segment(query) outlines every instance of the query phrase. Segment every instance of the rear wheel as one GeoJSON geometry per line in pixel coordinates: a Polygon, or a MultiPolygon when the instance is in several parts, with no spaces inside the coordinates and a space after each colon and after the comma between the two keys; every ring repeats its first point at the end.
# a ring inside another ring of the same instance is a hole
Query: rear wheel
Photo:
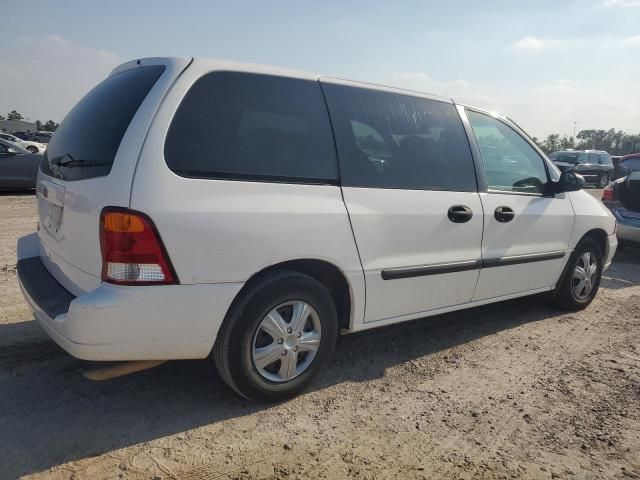
{"type": "Polygon", "coordinates": [[[37,153],[38,152],[38,148],[34,146],[29,146],[26,148],[29,152],[33,153],[37,153]]]}
{"type": "Polygon", "coordinates": [[[591,302],[597,293],[600,283],[603,265],[602,253],[598,244],[594,239],[587,237],[580,242],[572,254],[567,265],[561,284],[555,296],[556,303],[567,310],[580,310],[586,308],[591,302]]]}
{"type": "Polygon", "coordinates": [[[306,389],[326,365],[334,350],[338,329],[336,308],[329,292],[322,284],[313,278],[297,272],[284,271],[273,274],[252,286],[228,314],[214,346],[213,357],[218,371],[227,384],[241,395],[251,400],[266,402],[283,400],[294,396],[306,389]]]}
{"type": "Polygon", "coordinates": [[[610,178],[608,173],[604,173],[600,176],[599,180],[598,185],[600,188],[604,188],[609,184],[610,178]]]}

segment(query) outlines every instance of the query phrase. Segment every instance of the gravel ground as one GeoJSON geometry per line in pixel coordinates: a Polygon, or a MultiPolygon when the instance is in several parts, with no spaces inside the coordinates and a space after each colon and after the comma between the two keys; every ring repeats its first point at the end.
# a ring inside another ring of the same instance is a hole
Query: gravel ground
{"type": "Polygon", "coordinates": [[[536,296],[342,337],[332,364],[309,393],[284,404],[266,407],[243,402],[228,391],[206,361],[171,362],[152,370],[103,383],[87,381],[81,374],[90,365],[70,357],[40,331],[20,296],[15,277],[15,238],[35,230],[35,203],[32,195],[0,196],[0,478],[56,479],[111,478],[139,479],[298,478],[476,478],[591,479],[640,478],[640,249],[620,252],[604,278],[599,296],[587,310],[576,314],[558,311],[536,296]]]}

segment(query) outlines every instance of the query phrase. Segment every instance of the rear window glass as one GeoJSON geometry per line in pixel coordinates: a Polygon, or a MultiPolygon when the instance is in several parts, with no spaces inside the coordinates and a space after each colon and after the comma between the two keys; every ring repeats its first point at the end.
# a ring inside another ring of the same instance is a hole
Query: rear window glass
{"type": "Polygon", "coordinates": [[[612,159],[611,159],[610,155],[606,154],[600,154],[599,156],[600,160],[600,164],[607,165],[613,165],[612,159]]]}
{"type": "Polygon", "coordinates": [[[167,137],[164,150],[166,162],[170,169],[179,175],[198,178],[219,178],[261,181],[277,181],[297,183],[335,183],[337,179],[337,164],[329,117],[318,82],[267,75],[233,72],[213,72],[202,77],[195,82],[182,101],[172,121],[167,137]]]}
{"type": "Polygon", "coordinates": [[[88,93],[69,113],[60,124],[49,142],[42,166],[42,171],[48,175],[68,180],[75,180],[107,175],[110,171],[118,148],[133,117],[143,101],[164,70],[165,66],[143,66],[121,72],[107,78],[88,93]]]}
{"type": "Polygon", "coordinates": [[[550,155],[551,160],[558,162],[575,163],[586,163],[587,157],[587,153],[575,152],[555,152],[550,155]]]}
{"type": "Polygon", "coordinates": [[[340,163],[341,182],[345,186],[376,188],[423,189],[462,191],[476,191],[475,170],[468,141],[460,118],[453,104],[422,98],[349,86],[323,84],[334,128],[340,163]]]}

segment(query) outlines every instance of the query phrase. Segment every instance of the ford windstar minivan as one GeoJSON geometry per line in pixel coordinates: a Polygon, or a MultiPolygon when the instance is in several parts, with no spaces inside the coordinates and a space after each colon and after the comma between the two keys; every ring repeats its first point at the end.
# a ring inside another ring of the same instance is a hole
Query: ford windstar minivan
{"type": "Polygon", "coordinates": [[[18,240],[18,278],[37,321],[62,348],[77,358],[99,361],[121,361],[212,358],[223,379],[240,395],[258,401],[275,401],[300,393],[325,368],[335,346],[337,335],[543,292],[567,309],[585,309],[597,293],[601,276],[616,250],[615,220],[606,207],[581,189],[584,181],[575,171],[562,174],[518,126],[505,117],[422,93],[260,66],[190,59],[147,58],[123,64],[84,97],[65,118],[49,143],[37,180],[38,232],[18,240]]]}

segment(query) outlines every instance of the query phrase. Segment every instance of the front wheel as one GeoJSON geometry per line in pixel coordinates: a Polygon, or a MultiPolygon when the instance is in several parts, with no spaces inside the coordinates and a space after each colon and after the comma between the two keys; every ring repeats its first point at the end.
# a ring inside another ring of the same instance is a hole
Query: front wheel
{"type": "Polygon", "coordinates": [[[266,402],[278,401],[293,397],[308,387],[327,364],[334,350],[338,331],[338,325],[336,309],[329,291],[319,282],[313,278],[297,272],[283,271],[271,275],[249,287],[241,299],[229,312],[218,335],[213,352],[213,358],[218,371],[227,384],[239,394],[251,400],[266,402]]]}
{"type": "Polygon", "coordinates": [[[28,146],[26,149],[31,153],[38,153],[38,148],[34,146],[28,146]]]}
{"type": "Polygon", "coordinates": [[[559,288],[555,296],[556,303],[568,310],[580,310],[586,308],[591,302],[597,293],[600,284],[603,266],[603,257],[599,245],[594,239],[587,237],[580,242],[572,254],[569,260],[559,288]]]}
{"type": "Polygon", "coordinates": [[[599,180],[598,185],[600,188],[604,188],[609,184],[610,178],[608,173],[604,173],[600,176],[599,180]]]}

